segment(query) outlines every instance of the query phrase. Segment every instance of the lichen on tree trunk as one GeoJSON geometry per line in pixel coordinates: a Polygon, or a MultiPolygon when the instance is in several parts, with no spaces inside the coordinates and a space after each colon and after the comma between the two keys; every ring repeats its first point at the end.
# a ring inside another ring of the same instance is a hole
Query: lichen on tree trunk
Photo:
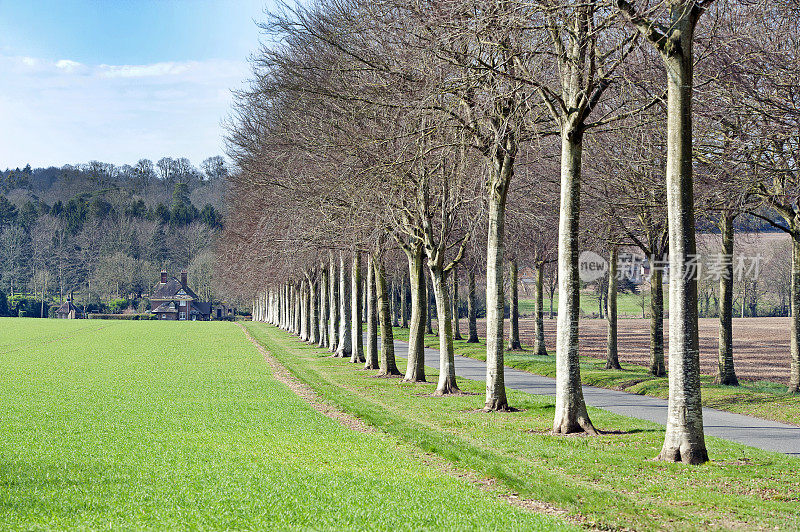
{"type": "Polygon", "coordinates": [[[459,310],[459,291],[458,270],[457,266],[452,269],[452,284],[453,288],[451,297],[452,301],[453,329],[453,338],[456,340],[462,340],[463,338],[460,331],[459,310]]]}
{"type": "MultiPolygon", "coordinates": [[[[669,382],[668,416],[665,439],[659,458],[663,460],[697,464],[709,461],[704,439],[700,381],[697,294],[697,281],[690,264],[696,256],[692,167],[692,138],[693,34],[698,14],[683,14],[680,10],[685,1],[672,6],[677,36],[663,56],[667,72],[668,98],[666,183],[668,208],[670,271],[669,382]]],[[[697,9],[691,1],[691,10],[697,9]]]]}
{"type": "Polygon", "coordinates": [[[504,254],[505,206],[508,186],[513,173],[515,146],[509,145],[507,152],[494,156],[492,171],[493,175],[489,185],[487,247],[486,302],[486,393],[484,410],[489,411],[509,409],[504,382],[504,284],[503,280],[504,254]]]}
{"type": "Polygon", "coordinates": [[[389,296],[383,262],[380,256],[373,256],[373,263],[377,300],[377,309],[380,326],[381,340],[380,358],[379,361],[380,376],[398,376],[402,375],[397,367],[395,357],[393,332],[391,324],[392,317],[390,313],[389,296]]]}
{"type": "Polygon", "coordinates": [[[409,324],[409,342],[407,364],[404,380],[411,382],[426,382],[424,366],[424,331],[427,309],[427,292],[423,264],[423,254],[421,246],[417,245],[407,252],[409,267],[409,276],[411,292],[411,318],[409,324]]]}
{"type": "Polygon", "coordinates": [[[578,345],[578,334],[580,286],[578,264],[580,185],[582,149],[582,131],[567,120],[562,126],[561,181],[561,192],[559,226],[558,266],[559,304],[557,320],[556,351],[556,399],[553,432],[563,434],[579,432],[596,433],[587,411],[582,390],[578,345]]]}
{"type": "Polygon", "coordinates": [[[430,269],[437,310],[437,316],[440,358],[439,377],[434,395],[440,396],[454,393],[459,391],[456,381],[454,359],[454,353],[449,294],[445,275],[440,268],[430,269]]]}

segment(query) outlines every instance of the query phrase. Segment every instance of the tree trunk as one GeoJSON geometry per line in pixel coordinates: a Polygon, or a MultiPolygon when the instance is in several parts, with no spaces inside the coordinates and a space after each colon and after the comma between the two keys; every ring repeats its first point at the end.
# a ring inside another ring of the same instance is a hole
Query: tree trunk
{"type": "Polygon", "coordinates": [[[509,350],[522,350],[519,334],[519,320],[518,297],[518,267],[516,259],[512,259],[509,263],[510,287],[511,296],[510,307],[510,327],[509,350]]]}
{"type": "Polygon", "coordinates": [[[328,296],[327,281],[328,283],[327,271],[324,267],[324,261],[320,270],[319,295],[319,315],[318,338],[318,348],[326,348],[328,340],[327,332],[328,308],[328,296]]]}
{"type": "Polygon", "coordinates": [[[340,253],[339,274],[339,299],[340,303],[339,312],[339,330],[338,334],[339,340],[335,356],[341,358],[347,358],[351,356],[352,350],[351,321],[352,323],[351,307],[350,280],[343,253],[340,253]]]}
{"type": "Polygon", "coordinates": [[[651,265],[651,277],[650,326],[650,355],[651,361],[649,370],[651,374],[658,377],[662,377],[666,375],[664,356],[663,321],[663,271],[659,268],[653,268],[651,265]]]}
{"type": "Polygon", "coordinates": [[[607,323],[608,327],[607,342],[607,352],[606,369],[621,369],[618,357],[617,328],[617,256],[617,250],[616,246],[611,246],[609,257],[609,265],[607,301],[607,323]]]}
{"type": "Polygon", "coordinates": [[[800,312],[797,311],[800,304],[800,234],[795,230],[792,235],[792,278],[791,283],[792,305],[792,316],[790,322],[790,349],[791,357],[789,393],[796,394],[800,393],[800,312]]]}
{"type": "Polygon", "coordinates": [[[45,299],[47,283],[47,277],[45,273],[43,280],[42,292],[41,307],[40,314],[40,318],[45,318],[44,313],[45,299]]]}
{"type": "Polygon", "coordinates": [[[317,296],[317,282],[309,280],[308,284],[309,290],[309,314],[308,339],[308,343],[315,344],[319,342],[317,337],[319,329],[319,314],[317,296]]]}
{"type": "Polygon", "coordinates": [[[285,286],[285,317],[286,321],[285,326],[286,331],[291,333],[293,331],[294,315],[294,302],[293,289],[292,284],[287,282],[285,286]]]}
{"type": "Polygon", "coordinates": [[[409,326],[408,303],[407,298],[409,287],[406,281],[406,277],[405,276],[401,279],[400,294],[400,308],[401,328],[408,328],[409,326]]]}
{"type": "Polygon", "coordinates": [[[734,216],[726,213],[722,217],[720,226],[722,241],[722,255],[724,259],[724,269],[719,278],[720,300],[720,307],[719,318],[720,322],[718,352],[718,374],[716,380],[719,384],[734,386],[738,386],[738,380],[735,371],[732,344],[732,315],[733,293],[733,266],[734,230],[733,226],[734,216]]]}
{"type": "Polygon", "coordinates": [[[440,396],[454,393],[459,391],[456,381],[454,359],[454,353],[450,307],[450,302],[446,280],[444,273],[438,267],[435,272],[432,268],[430,272],[437,309],[437,316],[440,358],[439,378],[434,395],[440,396]]]}
{"type": "MultiPolygon", "coordinates": [[[[789,313],[790,317],[794,316],[795,290],[796,286],[794,282],[794,272],[796,267],[795,265],[797,261],[796,257],[794,252],[792,250],[791,257],[791,265],[790,269],[789,290],[790,291],[789,298],[789,313]]],[[[795,235],[792,235],[793,240],[795,235]]]]}
{"type": "Polygon", "coordinates": [[[508,185],[513,173],[513,156],[510,152],[494,157],[492,170],[495,175],[490,183],[488,203],[487,258],[486,285],[486,391],[484,411],[505,410],[509,409],[504,382],[504,282],[503,278],[504,262],[504,244],[505,210],[508,185]]]}
{"type": "Polygon", "coordinates": [[[293,320],[292,329],[292,333],[297,336],[299,336],[301,331],[301,308],[302,308],[300,300],[301,286],[297,283],[293,281],[292,288],[293,320]]]}
{"type": "MultiPolygon", "coordinates": [[[[433,309],[435,304],[435,300],[433,300],[433,291],[431,279],[427,278],[426,281],[426,303],[427,307],[426,312],[426,334],[430,335],[434,334],[432,327],[432,319],[433,309]]],[[[437,321],[440,319],[437,314],[437,321]]]]}
{"type": "Polygon", "coordinates": [[[354,250],[353,257],[351,282],[352,280],[352,289],[351,293],[352,301],[351,308],[352,312],[351,323],[351,355],[350,362],[354,363],[365,362],[363,347],[362,314],[362,308],[361,304],[362,296],[361,267],[360,252],[354,250]]]}
{"type": "Polygon", "coordinates": [[[378,334],[377,298],[375,287],[375,265],[371,256],[368,256],[367,263],[367,274],[366,287],[367,291],[366,295],[367,309],[367,344],[365,369],[379,369],[379,362],[377,342],[378,334]]]}
{"type": "Polygon", "coordinates": [[[598,281],[598,319],[605,319],[604,310],[604,301],[603,292],[604,288],[607,290],[607,287],[603,287],[602,282],[598,281]]]}
{"type": "Polygon", "coordinates": [[[704,439],[700,383],[698,324],[697,307],[697,282],[689,263],[696,255],[692,169],[692,141],[693,35],[696,21],[699,16],[695,2],[676,2],[672,7],[675,34],[680,34],[679,42],[672,42],[664,57],[667,73],[668,96],[666,185],[668,209],[670,271],[669,383],[668,417],[664,444],[658,459],[695,464],[709,461],[704,439]]]}
{"type": "Polygon", "coordinates": [[[379,376],[398,376],[402,375],[397,367],[395,357],[393,331],[391,324],[392,317],[390,313],[389,297],[384,266],[380,256],[374,256],[373,261],[377,298],[377,306],[381,335],[381,345],[379,365],[379,376]]]}
{"type": "Polygon", "coordinates": [[[424,366],[424,329],[427,311],[427,296],[426,283],[423,265],[423,252],[421,247],[417,247],[408,253],[409,275],[411,294],[411,318],[409,324],[409,344],[406,373],[403,380],[413,382],[426,382],[424,366]]]}
{"type": "Polygon", "coordinates": [[[566,123],[562,127],[561,182],[558,265],[559,305],[557,320],[556,351],[556,399],[553,432],[564,434],[579,432],[596,433],[586,408],[582,388],[578,347],[579,305],[580,288],[578,262],[580,194],[582,144],[582,132],[566,123]]]}
{"type": "Polygon", "coordinates": [[[285,329],[286,323],[286,285],[282,284],[279,288],[279,294],[278,292],[279,302],[279,326],[281,329],[285,329]]]}
{"type": "Polygon", "coordinates": [[[468,297],[467,301],[468,307],[468,327],[469,335],[466,343],[479,343],[479,340],[477,330],[477,308],[475,278],[474,271],[470,268],[468,271],[468,297]]]}
{"type": "Polygon", "coordinates": [[[399,327],[400,322],[399,317],[399,310],[397,302],[397,295],[396,283],[395,279],[392,279],[391,284],[391,295],[390,299],[391,307],[391,322],[393,327],[399,327]]]}
{"type": "Polygon", "coordinates": [[[460,332],[459,313],[459,299],[458,295],[459,291],[458,274],[457,266],[452,269],[452,287],[453,285],[452,299],[453,331],[453,336],[455,340],[462,340],[463,338],[460,332]]]}
{"type": "Polygon", "coordinates": [[[339,280],[337,274],[336,262],[332,252],[329,252],[329,299],[328,348],[331,353],[336,353],[338,346],[339,312],[340,305],[339,302],[339,292],[338,288],[339,280]]]}
{"type": "Polygon", "coordinates": [[[534,351],[536,355],[543,356],[547,356],[544,333],[543,290],[544,262],[536,262],[535,296],[534,315],[535,337],[534,351]]]}
{"type": "Polygon", "coordinates": [[[307,310],[306,285],[305,280],[301,279],[298,290],[299,306],[299,312],[298,314],[299,318],[298,335],[301,341],[305,341],[307,329],[307,310]]]}

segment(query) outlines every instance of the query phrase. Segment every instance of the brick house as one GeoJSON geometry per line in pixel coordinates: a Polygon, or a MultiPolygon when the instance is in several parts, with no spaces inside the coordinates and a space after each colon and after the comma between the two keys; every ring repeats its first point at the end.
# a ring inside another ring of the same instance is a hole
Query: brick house
{"type": "Polygon", "coordinates": [[[196,294],[188,287],[186,270],[180,273],[180,280],[174,277],[168,278],[167,271],[162,271],[160,281],[153,289],[150,299],[152,308],[151,313],[157,315],[159,320],[200,321],[206,321],[210,319],[211,309],[211,302],[201,302],[196,294]]]}
{"type": "Polygon", "coordinates": [[[80,319],[82,315],[81,311],[72,303],[72,298],[71,294],[67,296],[67,300],[56,310],[56,314],[57,318],[62,319],[80,319]]]}

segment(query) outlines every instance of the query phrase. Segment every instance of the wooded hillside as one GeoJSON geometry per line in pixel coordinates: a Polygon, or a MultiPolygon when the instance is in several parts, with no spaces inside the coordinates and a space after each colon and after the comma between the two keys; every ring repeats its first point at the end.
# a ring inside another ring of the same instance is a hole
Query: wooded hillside
{"type": "MultiPolygon", "coordinates": [[[[142,304],[139,300],[156,281],[162,267],[174,273],[187,267],[193,288],[202,298],[210,298],[213,257],[211,248],[224,219],[223,196],[229,171],[222,156],[207,158],[198,170],[188,159],[162,158],[155,163],[144,158],[134,165],[117,166],[96,161],[74,166],[14,169],[0,172],[0,289],[17,302],[8,311],[25,311],[28,315],[41,306],[42,296],[49,303],[62,300],[73,291],[78,303],[94,308],[113,300],[126,300],[134,307],[142,304]],[[20,293],[27,301],[20,303],[20,293]]],[[[118,301],[115,306],[128,306],[118,301]]]]}

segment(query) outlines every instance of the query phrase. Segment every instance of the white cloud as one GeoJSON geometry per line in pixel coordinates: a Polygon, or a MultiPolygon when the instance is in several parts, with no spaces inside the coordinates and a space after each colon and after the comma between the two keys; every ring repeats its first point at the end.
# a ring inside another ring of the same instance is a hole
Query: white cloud
{"type": "Polygon", "coordinates": [[[73,72],[83,67],[83,64],[78,62],[66,59],[63,59],[56,62],[55,65],[57,68],[67,72],[73,72]]]}
{"type": "Polygon", "coordinates": [[[223,153],[221,120],[228,115],[231,100],[230,89],[239,87],[248,74],[247,63],[220,60],[177,62],[162,62],[145,65],[88,65],[67,59],[53,62],[29,57],[0,56],[0,71],[6,72],[0,88],[0,168],[22,166],[29,162],[34,166],[57,165],[84,162],[95,159],[118,164],[131,163],[143,157],[154,159],[167,155],[188,157],[196,163],[208,156],[223,153]]]}
{"type": "Polygon", "coordinates": [[[102,76],[110,78],[116,77],[131,78],[169,76],[182,74],[198,66],[199,62],[161,62],[153,64],[141,65],[100,65],[99,69],[102,76]]]}

